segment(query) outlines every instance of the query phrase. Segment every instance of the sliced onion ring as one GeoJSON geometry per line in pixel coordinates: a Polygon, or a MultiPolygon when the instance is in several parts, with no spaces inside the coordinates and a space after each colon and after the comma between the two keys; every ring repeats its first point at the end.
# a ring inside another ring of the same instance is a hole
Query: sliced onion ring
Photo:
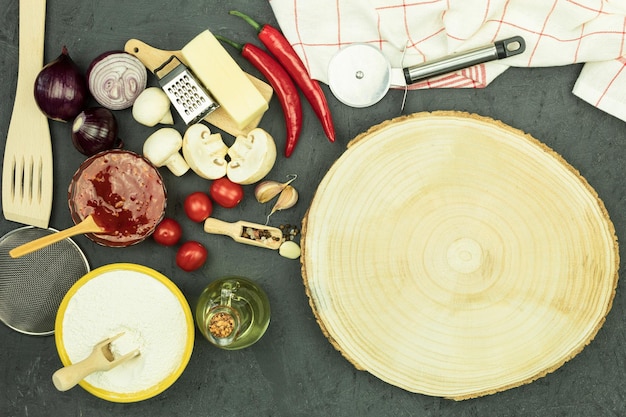
{"type": "Polygon", "coordinates": [[[109,51],[98,56],[92,61],[87,71],[88,86],[92,95],[100,105],[111,110],[121,110],[131,107],[138,95],[145,89],[147,81],[147,70],[138,58],[123,51],[109,51]]]}

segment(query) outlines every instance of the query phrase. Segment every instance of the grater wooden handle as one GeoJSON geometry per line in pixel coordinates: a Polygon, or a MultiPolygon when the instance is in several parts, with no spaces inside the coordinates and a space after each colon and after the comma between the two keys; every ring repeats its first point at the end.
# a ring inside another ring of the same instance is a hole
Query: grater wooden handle
{"type": "MultiPolygon", "coordinates": [[[[129,39],[125,45],[124,50],[139,59],[150,72],[153,72],[173,55],[177,57],[184,65],[189,66],[179,50],[164,50],[158,49],[138,39],[129,39]]],[[[255,120],[248,126],[242,129],[237,127],[236,122],[228,115],[222,107],[210,113],[204,120],[213,125],[234,136],[246,135],[260,124],[261,117],[255,120]]],[[[249,74],[246,74],[257,89],[268,103],[273,95],[273,90],[271,86],[263,81],[249,74]]]]}
{"type": "Polygon", "coordinates": [[[157,49],[137,39],[130,39],[125,45],[125,51],[133,55],[139,59],[150,72],[152,72],[160,66],[172,56],[176,56],[180,61],[184,63],[184,59],[182,55],[181,51],[172,51],[157,49]]]}

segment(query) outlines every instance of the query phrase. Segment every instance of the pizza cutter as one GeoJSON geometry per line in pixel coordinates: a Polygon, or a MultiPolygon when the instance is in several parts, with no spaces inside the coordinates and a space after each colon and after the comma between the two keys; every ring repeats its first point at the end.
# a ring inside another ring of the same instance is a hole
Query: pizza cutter
{"type": "Polygon", "coordinates": [[[519,35],[490,44],[466,51],[449,55],[439,59],[404,68],[391,68],[390,63],[378,48],[367,44],[358,43],[342,48],[331,58],[328,68],[328,80],[330,89],[337,99],[348,106],[360,108],[371,106],[383,98],[391,86],[398,87],[405,87],[416,82],[437,76],[446,74],[486,62],[505,58],[521,54],[525,49],[525,41],[519,35]]]}

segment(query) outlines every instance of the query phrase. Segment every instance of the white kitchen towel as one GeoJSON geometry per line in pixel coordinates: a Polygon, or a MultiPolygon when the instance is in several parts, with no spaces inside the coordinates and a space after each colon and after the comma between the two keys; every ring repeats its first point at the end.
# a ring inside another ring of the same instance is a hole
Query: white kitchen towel
{"type": "Polygon", "coordinates": [[[304,62],[313,78],[327,83],[327,69],[330,59],[340,48],[355,43],[366,43],[378,47],[389,60],[393,67],[406,67],[515,36],[522,36],[526,43],[526,51],[520,55],[479,65],[472,68],[412,85],[410,89],[451,87],[462,88],[483,88],[510,66],[519,67],[557,66],[579,63],[586,63],[573,89],[574,94],[606,112],[626,121],[626,59],[621,59],[626,53],[626,0],[269,0],[281,29],[304,62]]]}

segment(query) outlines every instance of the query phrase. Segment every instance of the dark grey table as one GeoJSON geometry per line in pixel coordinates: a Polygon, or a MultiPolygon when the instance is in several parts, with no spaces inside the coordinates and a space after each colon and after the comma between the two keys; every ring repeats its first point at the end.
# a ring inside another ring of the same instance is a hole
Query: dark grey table
{"type": "MultiPolygon", "coordinates": [[[[151,239],[132,248],[118,249],[100,247],[81,235],[75,238],[93,268],[115,262],[135,262],[163,271],[178,285],[191,302],[211,280],[227,274],[245,275],[259,282],[268,292],[272,307],[272,321],[266,334],[255,346],[239,351],[221,351],[198,336],[188,368],[171,388],[154,398],[135,404],[115,404],[97,398],[78,387],[65,393],[55,391],[50,375],[60,366],[53,337],[24,336],[0,324],[0,416],[13,416],[313,416],[617,416],[626,415],[626,346],[623,317],[626,300],[619,287],[610,314],[594,341],[566,365],[531,384],[486,397],[459,402],[405,392],[353,367],[329,344],[316,323],[305,294],[299,263],[260,249],[242,246],[227,238],[205,235],[199,225],[186,221],[181,201],[190,191],[207,190],[209,182],[189,173],[180,180],[163,171],[169,194],[168,215],[181,220],[186,238],[204,241],[211,255],[203,269],[186,274],[175,266],[173,249],[157,246],[151,239]]],[[[498,119],[543,141],[582,173],[603,200],[620,237],[626,233],[624,170],[626,158],[626,125],[573,96],[571,90],[582,66],[575,65],[556,68],[510,69],[484,90],[444,90],[411,92],[404,113],[440,110],[462,110],[498,119]]],[[[45,62],[55,59],[64,44],[83,70],[98,53],[123,47],[127,40],[134,37],[163,49],[178,49],[205,28],[240,41],[256,41],[253,30],[239,19],[228,15],[230,8],[245,11],[262,21],[276,23],[268,2],[214,1],[149,2],[144,0],[88,2],[48,0],[45,62]]],[[[399,115],[402,93],[394,90],[372,108],[354,109],[341,104],[325,89],[335,118],[338,142],[329,144],[308,104],[304,103],[305,120],[302,138],[291,159],[280,157],[269,177],[277,180],[296,172],[300,200],[294,208],[274,215],[273,224],[300,222],[326,169],[343,153],[349,140],[373,125],[399,115]]],[[[0,134],[3,150],[15,92],[18,55],[18,0],[5,0],[0,6],[0,134]]],[[[72,147],[67,124],[50,122],[53,141],[55,194],[50,226],[61,230],[72,225],[66,202],[66,189],[72,174],[84,158],[72,147]]],[[[243,203],[235,209],[215,209],[214,216],[231,221],[242,219],[263,222],[266,208],[255,202],[250,185],[243,203]]],[[[135,123],[128,110],[116,113],[126,148],[138,152],[151,130],[135,123]]],[[[280,105],[275,100],[260,124],[282,142],[284,127],[280,105]]],[[[0,218],[0,235],[21,226],[0,218]]],[[[239,56],[241,66],[254,75],[261,75],[239,56]]]]}

